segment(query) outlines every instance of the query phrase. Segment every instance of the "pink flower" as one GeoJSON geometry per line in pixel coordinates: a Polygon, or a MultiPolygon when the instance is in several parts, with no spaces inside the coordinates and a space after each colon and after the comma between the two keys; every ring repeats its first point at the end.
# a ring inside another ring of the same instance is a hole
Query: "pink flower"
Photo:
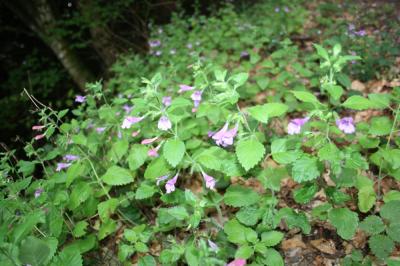
{"type": "Polygon", "coordinates": [[[165,176],[161,176],[156,179],[156,185],[158,186],[160,183],[161,182],[167,179],[168,179],[169,175],[163,175],[165,176]]]}
{"type": "Polygon", "coordinates": [[[214,241],[208,240],[208,242],[209,246],[212,251],[217,252],[219,248],[216,244],[217,243],[212,242],[214,241]]]}
{"type": "Polygon", "coordinates": [[[39,189],[36,189],[34,193],[34,197],[36,198],[40,197],[40,195],[45,191],[41,188],[37,188],[39,189]]]}
{"type": "Polygon", "coordinates": [[[149,157],[157,157],[159,156],[158,151],[160,149],[161,145],[159,145],[155,148],[153,148],[149,149],[148,154],[149,157]]]}
{"type": "Polygon", "coordinates": [[[40,125],[36,125],[32,127],[32,131],[33,130],[41,131],[44,127],[45,129],[45,126],[40,125]]]}
{"type": "Polygon", "coordinates": [[[161,130],[166,131],[172,127],[172,126],[171,122],[167,116],[161,116],[158,122],[158,128],[161,130]]]}
{"type": "Polygon", "coordinates": [[[353,118],[351,117],[344,117],[344,118],[336,120],[336,124],[340,130],[346,134],[351,134],[355,132],[355,127],[353,123],[353,118]]]}
{"type": "Polygon", "coordinates": [[[190,91],[195,89],[195,87],[190,86],[183,84],[179,85],[180,89],[178,91],[178,93],[182,93],[186,91],[190,91]]]}
{"type": "Polygon", "coordinates": [[[57,163],[57,166],[56,171],[58,172],[62,170],[63,169],[65,169],[69,167],[70,165],[71,167],[71,163],[57,163]]]}
{"type": "Polygon", "coordinates": [[[75,100],[75,102],[82,103],[84,103],[86,100],[86,96],[76,95],[75,100]]]}
{"type": "Polygon", "coordinates": [[[290,135],[299,134],[301,131],[302,126],[310,119],[307,117],[305,118],[299,118],[293,119],[289,122],[288,127],[288,134],[290,135]]]}
{"type": "Polygon", "coordinates": [[[141,131],[135,131],[133,132],[132,132],[131,136],[134,137],[138,136],[140,132],[141,131]]]}
{"type": "Polygon", "coordinates": [[[155,141],[159,138],[158,137],[154,137],[154,138],[147,139],[143,139],[141,142],[141,144],[145,144],[144,145],[153,143],[155,141]]]}
{"type": "Polygon", "coordinates": [[[68,154],[66,155],[65,155],[63,159],[66,161],[74,161],[79,159],[80,157],[76,155],[68,154]]]}
{"type": "Polygon", "coordinates": [[[202,99],[202,91],[197,90],[195,91],[194,91],[192,95],[191,96],[191,97],[194,102],[194,106],[196,109],[199,105],[202,99]]]}
{"type": "Polygon", "coordinates": [[[246,260],[244,259],[239,259],[241,258],[237,259],[236,259],[231,262],[228,264],[226,265],[229,266],[245,266],[246,264],[246,260]]]}
{"type": "Polygon", "coordinates": [[[133,108],[133,106],[130,106],[126,104],[126,105],[123,106],[124,111],[129,114],[131,112],[133,108]]]}
{"type": "Polygon", "coordinates": [[[37,135],[33,138],[36,140],[39,140],[45,137],[45,134],[39,134],[41,135],[37,135]]]}
{"type": "Polygon", "coordinates": [[[127,116],[124,120],[122,126],[121,124],[121,128],[126,129],[124,128],[129,128],[134,124],[140,122],[145,117],[137,117],[131,116],[127,116]]]}
{"type": "Polygon", "coordinates": [[[101,133],[105,131],[106,127],[97,127],[96,130],[97,133],[101,133]]]}
{"type": "Polygon", "coordinates": [[[168,181],[167,182],[165,186],[166,192],[168,194],[174,191],[175,191],[175,184],[178,178],[178,174],[176,174],[173,178],[168,181]]]}
{"type": "Polygon", "coordinates": [[[206,187],[210,189],[214,189],[215,187],[216,182],[214,178],[213,177],[208,175],[202,171],[202,174],[204,179],[206,183],[206,187]]]}
{"type": "Polygon", "coordinates": [[[163,103],[165,107],[167,107],[171,105],[172,97],[168,96],[166,96],[162,98],[162,103],[163,103]]]}
{"type": "Polygon", "coordinates": [[[229,130],[228,128],[229,124],[230,123],[226,122],[222,129],[219,130],[219,131],[212,135],[212,139],[214,139],[217,145],[221,146],[226,147],[233,144],[233,140],[237,133],[238,127],[237,123],[235,126],[235,127],[229,130]]]}

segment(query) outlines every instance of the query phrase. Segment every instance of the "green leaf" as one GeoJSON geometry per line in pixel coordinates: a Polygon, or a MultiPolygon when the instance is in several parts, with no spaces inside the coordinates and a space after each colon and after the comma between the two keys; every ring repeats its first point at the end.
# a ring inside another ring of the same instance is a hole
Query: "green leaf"
{"type": "Polygon", "coordinates": [[[314,196],[318,191],[318,185],[314,183],[310,184],[308,184],[301,188],[294,190],[293,195],[294,199],[297,203],[304,204],[309,202],[314,196]]]}
{"type": "Polygon", "coordinates": [[[102,180],[108,185],[116,186],[125,185],[130,183],[134,181],[134,178],[131,173],[127,170],[118,166],[111,166],[102,177],[102,180]]]}
{"type": "Polygon", "coordinates": [[[267,247],[271,247],[276,245],[280,243],[284,236],[285,235],[281,232],[277,231],[270,231],[268,232],[263,232],[261,235],[261,242],[267,246],[267,247]]]}
{"type": "Polygon", "coordinates": [[[67,173],[66,182],[66,186],[69,187],[75,179],[85,174],[86,168],[84,164],[80,162],[76,162],[68,168],[67,173]]]}
{"type": "Polygon", "coordinates": [[[52,266],[82,266],[83,264],[82,258],[80,253],[78,249],[74,248],[67,247],[63,249],[63,250],[53,261],[52,266]]]}
{"type": "Polygon", "coordinates": [[[311,93],[306,91],[291,91],[297,99],[303,102],[313,103],[316,104],[320,104],[320,103],[316,97],[311,93]]]}
{"type": "Polygon", "coordinates": [[[155,260],[154,257],[150,256],[151,255],[147,255],[145,256],[140,258],[138,262],[138,266],[155,266],[157,265],[155,260]]]}
{"type": "Polygon", "coordinates": [[[391,131],[393,122],[392,122],[390,118],[385,116],[380,116],[382,117],[375,117],[371,118],[370,122],[371,124],[369,130],[369,134],[380,136],[389,135],[391,131]]]}
{"type": "Polygon", "coordinates": [[[93,191],[89,183],[83,182],[78,182],[74,187],[70,196],[69,207],[72,210],[76,209],[80,204],[84,202],[92,195],[93,191]]]}
{"type": "Polygon", "coordinates": [[[395,200],[400,201],[400,191],[394,190],[390,190],[392,191],[387,192],[383,197],[384,202],[387,203],[387,202],[395,200]]]}
{"type": "Polygon", "coordinates": [[[300,212],[301,213],[297,213],[292,209],[287,207],[279,210],[277,214],[273,217],[273,223],[275,227],[280,223],[282,219],[284,219],[289,229],[291,229],[295,227],[301,228],[301,229],[305,234],[309,234],[311,230],[311,227],[309,222],[308,219],[304,213],[300,212]]]}
{"type": "Polygon", "coordinates": [[[393,250],[395,246],[393,241],[388,237],[384,235],[374,235],[369,239],[368,243],[371,250],[375,256],[381,259],[385,259],[390,255],[393,250]]]}
{"type": "Polygon", "coordinates": [[[77,223],[74,226],[73,232],[72,232],[74,237],[78,238],[84,236],[86,233],[86,229],[88,225],[89,224],[85,221],[81,221],[77,223]]]}
{"type": "Polygon", "coordinates": [[[110,159],[112,161],[116,163],[120,161],[123,156],[125,155],[128,150],[129,146],[129,142],[126,140],[119,140],[114,143],[109,151],[108,156],[110,159]]]}
{"type": "Polygon", "coordinates": [[[144,176],[146,179],[155,180],[159,177],[167,174],[170,172],[169,165],[163,156],[160,156],[151,162],[147,167],[145,171],[144,176]]]}
{"type": "Polygon", "coordinates": [[[110,219],[110,215],[114,213],[119,203],[118,199],[112,198],[108,200],[100,203],[99,203],[97,207],[99,216],[102,221],[105,222],[109,220],[110,219]]]}
{"type": "Polygon", "coordinates": [[[381,217],[387,220],[392,223],[395,223],[400,221],[400,201],[398,200],[393,200],[395,201],[390,201],[384,204],[381,208],[380,213],[381,217]]]}
{"type": "Polygon", "coordinates": [[[340,99],[341,95],[342,96],[344,91],[342,87],[337,85],[332,85],[325,87],[329,94],[332,98],[332,99],[336,101],[340,99]]]}
{"type": "Polygon", "coordinates": [[[367,212],[374,206],[376,199],[375,191],[374,191],[373,187],[367,186],[363,186],[358,192],[358,206],[361,212],[367,212]]]}
{"type": "Polygon", "coordinates": [[[395,241],[399,243],[400,243],[400,222],[395,222],[397,223],[392,223],[387,227],[386,231],[389,237],[395,241]]]}
{"type": "Polygon", "coordinates": [[[247,207],[242,207],[235,215],[238,220],[243,224],[248,225],[246,226],[251,226],[255,225],[258,221],[260,219],[261,215],[260,209],[253,206],[245,206],[247,207]]]}
{"type": "Polygon", "coordinates": [[[347,208],[334,208],[336,209],[331,209],[328,214],[328,218],[331,224],[337,229],[337,233],[344,239],[347,240],[351,239],[354,235],[357,229],[358,225],[358,217],[357,213],[351,211],[347,208]]]}
{"type": "Polygon", "coordinates": [[[370,101],[370,100],[364,97],[358,95],[354,95],[350,97],[341,105],[343,106],[350,109],[359,110],[364,110],[369,109],[373,107],[373,105],[370,101]]]}
{"type": "Polygon", "coordinates": [[[241,140],[237,143],[236,148],[236,154],[239,162],[244,168],[247,171],[254,167],[263,157],[265,150],[264,146],[257,140],[255,139],[250,139],[246,140],[241,140]]]}
{"type": "Polygon", "coordinates": [[[226,191],[224,195],[224,202],[228,205],[235,207],[239,207],[248,206],[257,203],[260,199],[260,197],[257,192],[256,192],[250,188],[245,187],[236,185],[231,185],[226,191]]]}
{"type": "Polygon", "coordinates": [[[370,215],[364,219],[360,224],[360,229],[361,229],[370,235],[374,235],[379,234],[385,230],[385,226],[381,218],[375,215],[370,215]]]}
{"type": "Polygon", "coordinates": [[[326,49],[320,45],[316,44],[313,44],[317,51],[317,53],[319,56],[327,61],[329,61],[329,55],[326,49]]]}
{"type": "Polygon", "coordinates": [[[130,152],[130,153],[127,159],[128,161],[129,169],[133,171],[137,169],[144,164],[148,156],[147,151],[148,153],[148,149],[146,146],[138,144],[134,144],[131,149],[130,152]]]}
{"type": "Polygon", "coordinates": [[[390,94],[378,93],[380,94],[371,93],[373,94],[368,94],[368,98],[369,98],[373,106],[373,108],[382,109],[388,108],[390,105],[391,96],[390,94]]]}
{"type": "Polygon", "coordinates": [[[284,261],[282,257],[279,252],[272,248],[271,248],[267,250],[268,251],[264,254],[265,260],[265,264],[268,266],[284,266],[284,261]]]}
{"type": "Polygon", "coordinates": [[[134,247],[130,245],[122,244],[120,246],[119,244],[118,255],[118,259],[122,262],[127,260],[128,256],[131,256],[135,251],[134,247]]]}
{"type": "Polygon", "coordinates": [[[292,172],[292,176],[295,181],[300,183],[305,181],[309,181],[317,178],[320,174],[317,163],[317,158],[306,155],[304,155],[297,160],[293,163],[292,172]]]}
{"type": "Polygon", "coordinates": [[[136,242],[135,245],[135,250],[136,248],[137,252],[144,253],[148,252],[149,249],[148,249],[147,245],[142,242],[136,242]]]}
{"type": "Polygon", "coordinates": [[[114,220],[110,219],[108,219],[107,222],[103,223],[100,228],[98,234],[98,239],[101,240],[108,236],[109,235],[117,230],[117,224],[114,220]]]}
{"type": "Polygon", "coordinates": [[[188,218],[189,216],[188,212],[186,210],[183,206],[174,206],[176,207],[169,208],[167,211],[167,213],[173,217],[178,220],[184,220],[188,218]]]}
{"type": "Polygon", "coordinates": [[[148,198],[152,196],[157,191],[154,186],[152,186],[143,182],[142,182],[137,190],[136,189],[135,195],[135,199],[140,200],[148,198]]]}
{"type": "Polygon", "coordinates": [[[29,264],[33,266],[37,266],[41,265],[46,261],[48,260],[50,255],[51,255],[51,251],[49,247],[46,242],[33,236],[28,236],[22,243],[21,248],[20,246],[19,258],[21,262],[25,265],[25,264],[29,264]]]}
{"type": "Polygon", "coordinates": [[[284,104],[280,103],[266,103],[268,104],[254,106],[247,109],[250,115],[257,120],[263,123],[268,123],[269,118],[273,117],[277,117],[282,115],[286,113],[288,109],[288,106],[284,104]]]}
{"type": "Polygon", "coordinates": [[[167,140],[163,147],[163,153],[165,158],[172,167],[176,167],[179,164],[183,157],[185,152],[185,144],[181,140],[175,139],[170,139],[168,140],[167,140]]]}
{"type": "Polygon", "coordinates": [[[266,113],[262,105],[258,105],[256,106],[252,106],[254,107],[247,108],[248,113],[255,119],[263,123],[268,123],[269,119],[269,117],[266,113]]]}
{"type": "Polygon", "coordinates": [[[253,256],[254,252],[254,249],[251,247],[247,245],[242,245],[244,246],[238,247],[240,248],[236,251],[235,256],[236,259],[240,258],[243,259],[247,259],[253,256]]]}
{"type": "Polygon", "coordinates": [[[224,231],[227,236],[228,240],[233,243],[240,244],[247,244],[245,243],[250,242],[254,243],[257,239],[257,233],[253,230],[240,224],[236,219],[232,219],[224,224],[224,231]]]}

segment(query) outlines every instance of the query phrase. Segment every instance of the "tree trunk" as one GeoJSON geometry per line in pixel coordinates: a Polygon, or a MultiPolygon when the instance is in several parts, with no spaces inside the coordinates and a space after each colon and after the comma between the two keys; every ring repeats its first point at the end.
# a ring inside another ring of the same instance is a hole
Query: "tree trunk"
{"type": "Polygon", "coordinates": [[[50,47],[74,81],[82,91],[85,89],[85,84],[90,81],[93,81],[95,76],[87,65],[71,47],[70,43],[64,38],[51,33],[56,27],[56,17],[48,0],[32,0],[28,1],[22,0],[14,0],[10,1],[6,0],[4,2],[9,9],[13,12],[50,47]]]}

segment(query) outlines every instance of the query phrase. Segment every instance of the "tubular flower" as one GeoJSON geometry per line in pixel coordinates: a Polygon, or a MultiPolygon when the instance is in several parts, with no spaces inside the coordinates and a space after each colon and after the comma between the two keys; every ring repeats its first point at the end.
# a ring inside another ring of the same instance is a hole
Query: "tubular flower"
{"type": "Polygon", "coordinates": [[[143,139],[141,142],[141,144],[148,145],[146,144],[151,144],[152,143],[158,139],[158,137],[154,137],[154,138],[147,139],[143,139]]]}
{"type": "Polygon", "coordinates": [[[162,98],[162,102],[165,107],[167,107],[171,105],[172,97],[168,96],[166,96],[162,98]]]}
{"type": "Polygon", "coordinates": [[[299,118],[293,119],[289,122],[288,127],[288,134],[290,135],[299,134],[301,131],[302,126],[310,119],[307,117],[305,118],[299,118]]]}
{"type": "Polygon", "coordinates": [[[45,137],[45,134],[39,134],[41,135],[37,135],[33,138],[36,140],[39,140],[45,137]]]}
{"type": "Polygon", "coordinates": [[[57,163],[57,166],[56,171],[58,172],[62,170],[63,169],[65,169],[71,166],[71,163],[57,163]]]}
{"type": "Polygon", "coordinates": [[[40,197],[40,195],[45,191],[41,188],[37,188],[39,189],[36,189],[34,193],[34,197],[36,198],[40,197]]]}
{"type": "Polygon", "coordinates": [[[33,130],[41,131],[44,127],[45,129],[45,126],[40,125],[36,125],[32,127],[32,131],[33,130]]]}
{"type": "Polygon", "coordinates": [[[126,104],[123,106],[124,111],[129,114],[132,110],[133,108],[133,106],[130,106],[126,104]]]}
{"type": "Polygon", "coordinates": [[[157,186],[163,181],[167,179],[168,179],[169,175],[167,174],[168,175],[161,176],[156,179],[156,184],[157,186]]]}
{"type": "Polygon", "coordinates": [[[212,251],[217,252],[219,248],[217,245],[217,244],[210,240],[208,240],[208,242],[209,246],[212,251]]]}
{"type": "Polygon", "coordinates": [[[340,130],[346,134],[351,134],[355,132],[355,127],[353,123],[353,118],[351,117],[346,117],[336,120],[336,124],[340,130]]]}
{"type": "Polygon", "coordinates": [[[202,99],[202,91],[198,90],[194,91],[192,95],[191,96],[191,97],[194,102],[194,106],[196,109],[199,105],[202,99]]]}
{"type": "Polygon", "coordinates": [[[178,91],[178,93],[182,93],[188,91],[194,90],[195,88],[196,87],[185,85],[186,84],[183,84],[179,85],[180,89],[178,91]]]}
{"type": "Polygon", "coordinates": [[[214,178],[213,177],[206,174],[207,173],[202,172],[203,177],[206,183],[206,187],[210,189],[214,189],[215,187],[216,182],[214,178]]]}
{"type": "Polygon", "coordinates": [[[66,155],[65,155],[63,159],[64,159],[64,160],[69,162],[70,161],[74,161],[79,159],[80,157],[76,155],[68,154],[66,155]]]}
{"type": "Polygon", "coordinates": [[[158,122],[158,128],[161,130],[166,131],[172,127],[172,123],[171,122],[167,116],[161,116],[158,122]]]}
{"type": "Polygon", "coordinates": [[[86,96],[76,95],[75,100],[75,102],[82,103],[84,103],[86,100],[86,96]]]}
{"type": "Polygon", "coordinates": [[[121,124],[121,128],[126,129],[124,128],[129,128],[134,124],[139,122],[144,119],[142,118],[144,117],[139,117],[127,116],[124,120],[122,126],[121,124]]]}
{"type": "Polygon", "coordinates": [[[233,140],[237,133],[238,127],[237,123],[234,128],[230,129],[228,129],[229,124],[230,123],[226,122],[222,129],[219,130],[219,131],[212,135],[212,139],[214,139],[217,145],[220,146],[225,147],[229,146],[233,144],[233,140]]]}
{"type": "Polygon", "coordinates": [[[178,174],[176,174],[173,178],[168,181],[167,182],[165,186],[166,192],[168,194],[174,191],[175,191],[175,184],[178,178],[178,174]]]}
{"type": "Polygon", "coordinates": [[[238,258],[240,259],[236,259],[231,262],[228,264],[226,265],[229,266],[245,266],[246,264],[246,260],[244,259],[238,258]]]}

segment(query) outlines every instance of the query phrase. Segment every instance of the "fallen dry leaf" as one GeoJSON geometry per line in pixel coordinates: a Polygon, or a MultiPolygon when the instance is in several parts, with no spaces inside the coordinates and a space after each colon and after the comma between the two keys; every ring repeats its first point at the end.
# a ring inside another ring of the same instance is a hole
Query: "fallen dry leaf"
{"type": "Polygon", "coordinates": [[[335,245],[333,241],[329,239],[329,240],[324,239],[320,238],[322,239],[311,240],[310,243],[313,247],[320,251],[324,253],[333,255],[336,253],[336,249],[335,245]]]}
{"type": "Polygon", "coordinates": [[[302,237],[301,235],[297,235],[293,237],[294,238],[284,240],[282,241],[282,245],[281,245],[283,250],[286,251],[287,251],[291,249],[300,248],[304,249],[306,248],[306,244],[302,241],[302,237]]]}

